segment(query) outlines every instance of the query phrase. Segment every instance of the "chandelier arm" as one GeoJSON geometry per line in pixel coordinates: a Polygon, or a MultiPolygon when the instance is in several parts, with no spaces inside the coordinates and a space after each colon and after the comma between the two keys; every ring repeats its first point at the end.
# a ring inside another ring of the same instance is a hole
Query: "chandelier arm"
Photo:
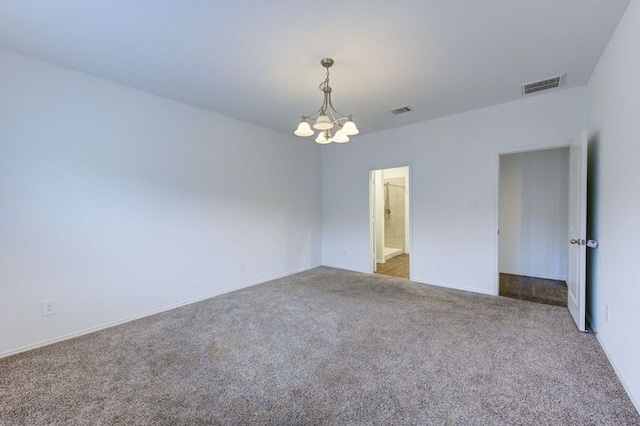
{"type": "Polygon", "coordinates": [[[302,116],[309,119],[316,118],[315,116],[319,115],[322,111],[323,110],[323,106],[321,106],[317,111],[312,114],[302,116]]]}
{"type": "Polygon", "coordinates": [[[327,112],[328,100],[327,94],[325,91],[323,102],[321,105],[321,107],[312,114],[308,115],[305,115],[305,117],[310,118],[317,118],[316,116],[320,115],[323,111],[327,112]]]}
{"type": "Polygon", "coordinates": [[[331,110],[341,118],[339,119],[347,118],[351,115],[347,114],[343,114],[336,109],[333,105],[330,96],[328,99],[328,105],[331,110]]]}
{"type": "Polygon", "coordinates": [[[328,114],[331,118],[331,122],[337,125],[339,130],[341,129],[343,124],[339,123],[342,121],[346,122],[349,120],[349,116],[341,116],[337,111],[333,110],[328,110],[328,114]]]}
{"type": "Polygon", "coordinates": [[[327,114],[330,118],[332,123],[336,123],[338,122],[335,115],[335,111],[331,109],[328,109],[327,112],[327,114]]]}

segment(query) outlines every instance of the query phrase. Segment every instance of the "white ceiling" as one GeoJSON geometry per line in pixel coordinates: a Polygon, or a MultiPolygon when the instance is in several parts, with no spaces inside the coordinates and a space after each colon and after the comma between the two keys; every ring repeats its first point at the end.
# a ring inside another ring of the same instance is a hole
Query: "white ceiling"
{"type": "Polygon", "coordinates": [[[322,95],[317,86],[324,78],[324,70],[319,62],[324,56],[336,59],[330,74],[334,105],[342,112],[352,114],[364,134],[522,98],[520,84],[567,72],[564,88],[584,86],[630,0],[324,0],[316,1],[274,0],[0,0],[0,45],[11,50],[291,135],[301,114],[314,112],[320,105],[322,95]],[[390,110],[409,104],[415,111],[395,117],[390,110]]]}

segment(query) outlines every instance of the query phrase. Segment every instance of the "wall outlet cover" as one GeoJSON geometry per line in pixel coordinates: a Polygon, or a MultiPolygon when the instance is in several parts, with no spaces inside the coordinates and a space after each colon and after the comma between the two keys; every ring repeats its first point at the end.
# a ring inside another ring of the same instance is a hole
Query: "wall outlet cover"
{"type": "Polygon", "coordinates": [[[52,315],[56,313],[55,306],[55,300],[48,300],[42,302],[42,314],[43,316],[47,316],[52,315]]]}

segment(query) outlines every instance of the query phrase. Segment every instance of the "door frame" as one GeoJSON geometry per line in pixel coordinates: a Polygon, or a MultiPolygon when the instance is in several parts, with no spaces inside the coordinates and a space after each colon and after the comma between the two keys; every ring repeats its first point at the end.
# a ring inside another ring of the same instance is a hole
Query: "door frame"
{"type": "Polygon", "coordinates": [[[496,194],[495,241],[495,246],[494,250],[495,256],[494,295],[499,295],[500,271],[500,239],[499,235],[500,217],[500,174],[501,156],[506,155],[542,151],[565,148],[568,149],[573,142],[573,138],[561,141],[547,144],[521,146],[503,149],[497,152],[496,157],[496,194]]]}
{"type": "Polygon", "coordinates": [[[370,167],[368,171],[367,176],[369,199],[369,273],[375,273],[375,257],[376,253],[375,244],[375,196],[374,192],[375,190],[373,180],[375,171],[403,167],[407,167],[407,179],[406,186],[408,186],[408,223],[405,228],[409,238],[409,280],[414,276],[413,270],[414,266],[413,258],[414,248],[413,223],[413,197],[414,189],[413,168],[411,162],[401,162],[381,165],[370,167]]]}

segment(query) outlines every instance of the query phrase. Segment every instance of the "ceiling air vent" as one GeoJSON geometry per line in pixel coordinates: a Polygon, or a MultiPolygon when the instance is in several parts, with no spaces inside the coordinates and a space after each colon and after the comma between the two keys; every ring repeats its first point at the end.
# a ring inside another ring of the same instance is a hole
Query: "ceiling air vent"
{"type": "Polygon", "coordinates": [[[408,106],[404,106],[390,111],[392,114],[397,115],[412,111],[412,109],[408,106]]]}
{"type": "Polygon", "coordinates": [[[556,76],[533,82],[527,83],[521,85],[522,89],[522,95],[530,94],[541,91],[558,87],[563,84],[566,74],[567,73],[563,73],[563,74],[556,76]]]}

